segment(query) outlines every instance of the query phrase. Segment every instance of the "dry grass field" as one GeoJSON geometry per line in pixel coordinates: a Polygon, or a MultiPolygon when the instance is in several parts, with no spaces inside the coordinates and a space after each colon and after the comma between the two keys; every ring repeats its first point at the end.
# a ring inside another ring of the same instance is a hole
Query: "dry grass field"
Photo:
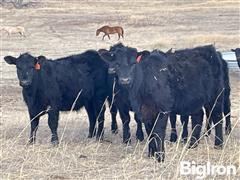
{"type": "MultiPolygon", "coordinates": [[[[199,45],[214,43],[217,49],[221,51],[227,51],[240,45],[240,2],[236,0],[154,0],[150,1],[144,0],[99,1],[85,0],[38,0],[33,7],[17,9],[8,4],[0,7],[0,18],[1,26],[24,26],[26,33],[26,37],[21,37],[17,34],[8,37],[6,32],[1,31],[1,47],[0,60],[1,74],[0,88],[1,94],[0,107],[1,111],[0,132],[0,139],[1,149],[0,156],[1,162],[0,167],[1,179],[124,179],[195,179],[197,176],[180,176],[180,161],[194,161],[198,164],[206,164],[208,161],[216,165],[234,165],[238,168],[236,176],[207,176],[206,179],[240,179],[240,82],[240,71],[230,71],[231,88],[232,116],[233,131],[229,136],[224,136],[225,142],[223,150],[217,150],[213,149],[214,139],[214,132],[209,138],[203,137],[197,149],[189,150],[181,142],[172,145],[169,141],[170,126],[168,125],[166,141],[166,162],[158,163],[152,159],[147,157],[147,140],[140,143],[135,141],[135,122],[131,121],[132,143],[127,146],[122,144],[122,134],[120,118],[118,116],[119,134],[112,135],[110,129],[110,116],[108,108],[105,115],[105,134],[103,142],[98,142],[94,139],[87,139],[88,125],[87,115],[84,109],[78,112],[61,113],[60,124],[58,131],[62,141],[58,148],[50,147],[50,129],[48,128],[46,116],[42,117],[37,135],[37,143],[30,147],[26,146],[29,133],[29,122],[27,110],[21,95],[21,88],[18,84],[15,67],[9,66],[4,62],[3,57],[7,55],[18,55],[24,52],[30,52],[35,55],[44,55],[50,58],[56,58],[82,52],[88,49],[106,48],[117,42],[117,35],[111,35],[112,39],[103,41],[95,35],[96,29],[105,24],[123,26],[125,31],[125,39],[121,40],[124,44],[142,49],[149,49],[158,48],[164,50],[171,48],[177,49],[193,47],[199,45]]],[[[182,130],[178,121],[178,133],[182,130]]]]}

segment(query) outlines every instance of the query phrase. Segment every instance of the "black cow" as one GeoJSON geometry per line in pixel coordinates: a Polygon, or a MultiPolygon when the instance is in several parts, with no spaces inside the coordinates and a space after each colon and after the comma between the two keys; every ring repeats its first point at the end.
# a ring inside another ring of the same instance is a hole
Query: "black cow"
{"type": "Polygon", "coordinates": [[[29,143],[31,144],[35,142],[38,125],[40,116],[48,112],[48,124],[51,130],[52,136],[51,141],[53,145],[58,144],[58,137],[57,132],[59,115],[59,111],[79,110],[83,106],[85,107],[88,115],[90,124],[88,137],[93,137],[95,134],[95,128],[97,118],[98,120],[98,125],[97,138],[100,138],[103,132],[105,106],[103,105],[107,94],[106,90],[107,76],[107,68],[106,63],[102,60],[98,54],[98,52],[90,50],[83,53],[55,60],[48,60],[43,56],[35,57],[27,53],[21,55],[17,58],[10,56],[3,57],[8,64],[16,65],[19,82],[23,89],[22,90],[23,98],[27,105],[31,122],[31,127],[29,143]],[[47,112],[44,110],[50,108],[47,112]]]}
{"type": "Polygon", "coordinates": [[[119,49],[113,54],[119,63],[117,70],[117,75],[121,84],[127,87],[132,108],[137,115],[141,117],[146,129],[147,133],[150,137],[149,148],[149,156],[155,155],[158,161],[163,161],[165,156],[164,149],[164,143],[166,126],[169,113],[174,112],[178,114],[192,115],[193,130],[190,142],[190,147],[195,147],[199,140],[203,117],[203,113],[202,106],[208,106],[212,111],[211,116],[214,124],[216,133],[215,144],[215,148],[221,148],[223,143],[222,126],[222,115],[223,93],[224,88],[222,70],[222,63],[213,46],[205,46],[181,51],[176,54],[166,57],[154,54],[149,56],[138,64],[135,62],[138,54],[136,49],[127,47],[119,49]]]}
{"type": "MultiPolygon", "coordinates": [[[[177,132],[176,126],[177,114],[175,112],[171,112],[169,116],[171,127],[170,142],[176,142],[178,137],[177,132]]],[[[188,126],[189,116],[187,115],[182,115],[180,116],[180,120],[181,122],[183,127],[182,131],[182,135],[181,138],[183,143],[185,143],[187,142],[188,134],[188,126]]],[[[151,52],[152,57],[155,54],[167,57],[169,55],[173,54],[172,49],[172,48],[165,52],[164,52],[160,50],[156,49],[151,52]]],[[[209,127],[211,128],[210,125],[209,127]]]]}
{"type": "Polygon", "coordinates": [[[231,51],[235,52],[237,61],[238,63],[239,69],[240,67],[240,48],[235,48],[237,49],[231,49],[231,51]]]}
{"type": "MultiPolygon", "coordinates": [[[[223,112],[225,116],[226,121],[225,132],[226,135],[229,135],[231,131],[231,121],[230,119],[231,113],[230,106],[231,108],[230,97],[230,92],[231,90],[229,82],[229,78],[228,67],[227,63],[222,57],[221,53],[219,52],[217,52],[222,62],[222,68],[224,79],[224,97],[223,112]]],[[[172,112],[170,114],[171,130],[171,134],[170,141],[172,142],[176,142],[177,138],[176,123],[176,114],[172,112]]],[[[189,117],[186,115],[181,115],[181,117],[180,118],[183,125],[182,140],[185,143],[187,139],[188,133],[188,123],[189,117]]],[[[209,120],[209,114],[211,110],[205,109],[206,110],[207,120],[207,129],[206,135],[210,135],[211,133],[211,125],[212,121],[211,117],[209,120]]],[[[171,54],[173,54],[172,49],[170,49],[165,53],[161,51],[158,50],[154,52],[156,52],[166,57],[171,54]]],[[[177,50],[175,53],[179,53],[177,50]]],[[[207,60],[211,61],[211,58],[207,60]]],[[[199,49],[195,49],[198,51],[199,51],[199,49]]]]}
{"type": "MultiPolygon", "coordinates": [[[[115,62],[114,54],[110,53],[115,51],[119,48],[123,48],[125,46],[124,45],[120,43],[110,47],[109,51],[103,49],[99,51],[100,54],[103,59],[107,62],[108,66],[109,81],[108,86],[109,92],[109,96],[112,101],[112,105],[117,107],[119,111],[120,117],[122,121],[123,127],[123,142],[126,143],[130,142],[130,138],[131,136],[129,124],[130,122],[130,118],[129,111],[132,111],[131,104],[130,104],[128,92],[126,88],[118,83],[118,79],[116,75],[116,73],[115,66],[116,68],[118,62],[116,60],[115,62]],[[114,93],[114,99],[112,96],[114,93]]],[[[144,135],[142,129],[142,123],[139,117],[138,117],[135,113],[134,118],[137,123],[137,127],[136,136],[138,140],[143,141],[144,137],[144,135]]],[[[150,53],[147,51],[144,51],[140,53],[145,56],[150,53]]]]}

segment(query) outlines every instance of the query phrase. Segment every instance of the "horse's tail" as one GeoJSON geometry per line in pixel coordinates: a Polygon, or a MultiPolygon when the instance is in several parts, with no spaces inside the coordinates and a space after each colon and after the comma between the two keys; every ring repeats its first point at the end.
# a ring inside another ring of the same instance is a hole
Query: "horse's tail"
{"type": "Polygon", "coordinates": [[[124,37],[123,34],[124,36],[124,31],[122,27],[121,26],[122,33],[122,37],[124,37]]]}

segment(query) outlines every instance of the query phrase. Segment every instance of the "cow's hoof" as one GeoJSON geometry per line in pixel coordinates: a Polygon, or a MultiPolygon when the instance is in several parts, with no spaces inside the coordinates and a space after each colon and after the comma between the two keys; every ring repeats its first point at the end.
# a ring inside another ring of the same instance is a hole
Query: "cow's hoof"
{"type": "Polygon", "coordinates": [[[36,140],[37,139],[31,138],[30,138],[27,143],[27,146],[31,146],[31,145],[35,144],[36,140]]]}
{"type": "Polygon", "coordinates": [[[205,132],[204,135],[206,137],[210,137],[211,133],[212,132],[208,133],[210,132],[205,132]]]}
{"type": "Polygon", "coordinates": [[[231,128],[229,127],[225,129],[225,135],[229,135],[231,132],[231,128]]]}
{"type": "Polygon", "coordinates": [[[102,142],[103,140],[103,135],[99,136],[96,136],[96,141],[102,142]]]}
{"type": "Polygon", "coordinates": [[[93,138],[96,134],[97,133],[89,133],[87,137],[89,138],[93,138]]]}
{"type": "Polygon", "coordinates": [[[157,161],[157,162],[161,163],[159,162],[164,162],[165,157],[165,153],[163,152],[155,152],[155,157],[157,161]]]}
{"type": "Polygon", "coordinates": [[[111,130],[112,134],[118,134],[118,129],[113,129],[111,130]]]}
{"type": "Polygon", "coordinates": [[[131,139],[129,138],[124,140],[123,139],[123,144],[127,144],[125,145],[130,144],[131,144],[131,139]]]}
{"type": "Polygon", "coordinates": [[[96,130],[92,131],[94,132],[89,132],[87,137],[90,138],[94,138],[92,137],[96,136],[96,130]]]}
{"type": "Polygon", "coordinates": [[[189,149],[193,149],[197,147],[198,146],[198,142],[196,141],[191,141],[188,147],[189,149]]]}
{"type": "Polygon", "coordinates": [[[59,142],[58,137],[57,135],[52,135],[51,139],[51,143],[53,147],[58,146],[59,142]]]}
{"type": "Polygon", "coordinates": [[[59,141],[57,140],[51,142],[52,147],[57,147],[59,145],[59,141]]]}
{"type": "Polygon", "coordinates": [[[29,146],[31,146],[35,144],[36,143],[32,141],[28,141],[26,145],[29,146]]]}
{"type": "Polygon", "coordinates": [[[87,138],[92,138],[94,137],[90,134],[88,134],[87,138]]]}
{"type": "Polygon", "coordinates": [[[221,150],[223,149],[223,144],[218,144],[220,145],[216,145],[215,144],[214,149],[221,150]]]}
{"type": "Polygon", "coordinates": [[[177,135],[174,131],[174,133],[171,133],[170,140],[170,142],[176,142],[177,140],[177,135]]]}
{"type": "Polygon", "coordinates": [[[184,144],[188,143],[187,142],[187,138],[182,138],[181,142],[184,144]]]}
{"type": "Polygon", "coordinates": [[[205,132],[205,136],[210,137],[211,133],[211,130],[209,130],[205,132]]]}

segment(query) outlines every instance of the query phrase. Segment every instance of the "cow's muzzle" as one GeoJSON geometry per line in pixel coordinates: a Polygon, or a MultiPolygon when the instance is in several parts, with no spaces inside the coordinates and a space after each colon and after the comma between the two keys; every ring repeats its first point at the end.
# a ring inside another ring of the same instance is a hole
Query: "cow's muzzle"
{"type": "Polygon", "coordinates": [[[119,80],[120,84],[126,85],[130,84],[130,80],[132,79],[128,78],[120,78],[119,80]]]}
{"type": "Polygon", "coordinates": [[[20,81],[20,86],[25,87],[29,86],[31,83],[31,82],[27,80],[24,80],[20,81]]]}
{"type": "Polygon", "coordinates": [[[108,68],[108,72],[109,74],[113,74],[117,72],[116,71],[115,68],[108,68]]]}

